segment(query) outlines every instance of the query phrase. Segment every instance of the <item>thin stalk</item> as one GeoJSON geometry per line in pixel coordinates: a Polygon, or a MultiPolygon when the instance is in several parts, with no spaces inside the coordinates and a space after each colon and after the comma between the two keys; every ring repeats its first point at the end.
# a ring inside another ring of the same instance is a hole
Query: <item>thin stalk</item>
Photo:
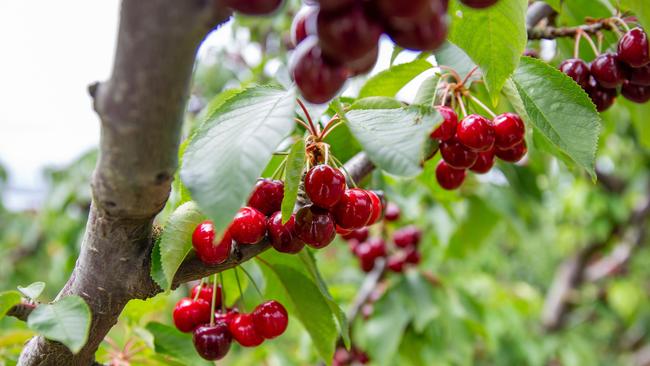
{"type": "Polygon", "coordinates": [[[496,114],[488,107],[477,98],[475,96],[471,95],[469,95],[469,98],[474,102],[479,105],[482,109],[490,114],[492,118],[496,117],[496,114]]]}
{"type": "MultiPolygon", "coordinates": [[[[447,84],[445,88],[443,93],[442,98],[440,101],[440,106],[444,106],[446,104],[446,100],[449,94],[450,88],[451,90],[451,85],[449,84],[447,84]]],[[[434,105],[435,103],[435,95],[434,97],[434,105]]]]}
{"type": "MultiPolygon", "coordinates": [[[[197,301],[199,295],[201,291],[199,289],[195,295],[193,299],[193,301],[197,301]]],[[[205,278],[201,278],[199,286],[199,287],[201,290],[204,283],[205,279],[205,278]]]]}
{"type": "Polygon", "coordinates": [[[344,123],[343,121],[339,121],[334,124],[328,129],[324,130],[320,139],[323,140],[333,131],[335,130],[335,128],[343,124],[344,123]]]}
{"type": "Polygon", "coordinates": [[[333,128],[332,124],[333,125],[335,125],[342,121],[341,120],[338,116],[339,115],[334,115],[328,122],[325,127],[321,132],[319,138],[321,140],[323,139],[327,132],[333,128]]]}
{"type": "Polygon", "coordinates": [[[318,136],[319,135],[318,130],[314,124],[309,113],[306,108],[306,107],[300,99],[296,99],[301,108],[305,114],[305,115],[308,120],[309,124],[311,127],[311,132],[314,136],[318,136]]]}
{"type": "Polygon", "coordinates": [[[619,17],[617,16],[618,17],[614,17],[610,18],[612,21],[620,25],[622,25],[623,29],[625,29],[625,30],[627,33],[630,29],[626,22],[619,17]]]}
{"type": "Polygon", "coordinates": [[[470,71],[460,83],[460,85],[461,87],[465,85],[465,84],[473,74],[478,68],[478,66],[474,66],[470,71]]]}
{"type": "Polygon", "coordinates": [[[334,162],[338,165],[338,168],[342,169],[344,173],[348,178],[353,188],[357,188],[357,185],[352,176],[347,170],[345,167],[345,165],[341,163],[341,161],[337,159],[333,154],[331,157],[334,162]]]}
{"type": "Polygon", "coordinates": [[[217,284],[217,276],[218,275],[214,274],[213,283],[213,289],[211,305],[210,322],[210,326],[214,326],[215,309],[216,305],[217,284]]]}
{"type": "MultiPolygon", "coordinates": [[[[221,272],[219,274],[219,284],[221,285],[222,291],[222,301],[221,303],[222,313],[226,314],[226,295],[225,288],[223,280],[223,276],[221,272]]],[[[216,281],[216,276],[215,278],[215,283],[216,281]]]]}
{"type": "Polygon", "coordinates": [[[234,270],[236,281],[237,283],[240,296],[240,299],[243,307],[245,304],[244,295],[242,289],[238,274],[237,267],[235,267],[234,270]]]}
{"type": "MultiPolygon", "coordinates": [[[[245,268],[242,267],[244,266],[239,266],[252,284],[256,291],[260,297],[261,298],[263,298],[263,296],[256,283],[252,277],[245,268]]],[[[262,259],[258,257],[255,258],[260,261],[270,267],[272,266],[262,259]]]]}
{"type": "Polygon", "coordinates": [[[593,41],[589,35],[582,31],[579,31],[578,34],[586,40],[592,49],[596,56],[600,55],[600,53],[598,49],[593,41]]]}
{"type": "Polygon", "coordinates": [[[294,121],[301,125],[308,131],[311,133],[314,133],[311,130],[311,129],[305,122],[298,118],[294,118],[294,121]]]}
{"type": "Polygon", "coordinates": [[[458,73],[452,68],[447,66],[441,65],[437,66],[442,70],[444,70],[451,74],[458,83],[460,83],[462,79],[458,73]]]}
{"type": "Polygon", "coordinates": [[[464,102],[463,102],[461,93],[457,91],[455,94],[455,98],[458,102],[463,116],[463,118],[467,116],[467,110],[466,110],[464,102]]]}

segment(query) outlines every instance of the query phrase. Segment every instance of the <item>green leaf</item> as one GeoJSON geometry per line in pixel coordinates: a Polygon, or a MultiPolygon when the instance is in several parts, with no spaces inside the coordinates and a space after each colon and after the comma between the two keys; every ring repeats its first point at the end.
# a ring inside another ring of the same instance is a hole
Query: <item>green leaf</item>
{"type": "Polygon", "coordinates": [[[621,0],[620,2],[622,10],[627,10],[631,11],[635,15],[636,15],[643,28],[650,31],[650,7],[648,4],[647,0],[621,0]]]}
{"type": "Polygon", "coordinates": [[[373,96],[375,97],[361,98],[353,103],[350,107],[351,110],[358,109],[393,109],[402,107],[402,103],[392,97],[373,96]]]}
{"type": "Polygon", "coordinates": [[[29,328],[49,339],[60,342],[69,348],[73,354],[78,353],[85,344],[87,340],[90,327],[91,317],[91,313],[89,307],[81,297],[74,295],[63,297],[63,298],[51,304],[40,304],[29,316],[27,322],[29,328]]]}
{"type": "Polygon", "coordinates": [[[420,105],[432,106],[433,101],[440,81],[440,74],[435,74],[425,79],[419,88],[414,99],[413,104],[420,105]]]}
{"type": "Polygon", "coordinates": [[[359,93],[359,98],[363,98],[373,96],[382,96],[393,97],[407,84],[413,79],[425,71],[434,67],[427,61],[422,59],[418,59],[411,62],[394,66],[384,71],[379,73],[368,80],[359,93]]]}
{"type": "Polygon", "coordinates": [[[641,145],[646,148],[650,148],[650,128],[647,127],[647,119],[650,114],[650,103],[637,104],[626,100],[618,100],[617,103],[622,103],[630,112],[630,117],[633,125],[634,125],[638,139],[641,145]]]}
{"type": "Polygon", "coordinates": [[[199,128],[186,150],[180,176],[202,211],[214,222],[217,232],[225,229],[249,195],[256,181],[270,160],[277,147],[289,134],[294,127],[295,90],[286,91],[270,87],[253,87],[231,97],[208,118],[199,128]]]}
{"type": "Polygon", "coordinates": [[[204,360],[197,354],[192,341],[192,337],[179,331],[173,327],[156,322],[151,322],[146,325],[146,329],[153,335],[154,345],[155,352],[161,354],[170,356],[187,365],[193,365],[206,366],[213,364],[204,360]]]}
{"type": "Polygon", "coordinates": [[[449,13],[452,17],[452,22],[449,39],[466,52],[481,68],[487,88],[494,105],[498,100],[499,94],[506,80],[516,69],[527,42],[527,33],[525,18],[528,2],[527,0],[500,0],[494,5],[485,9],[474,9],[464,6],[458,1],[451,2],[449,13]]]}
{"type": "Polygon", "coordinates": [[[16,305],[21,303],[21,294],[16,291],[6,291],[0,293],[0,319],[2,319],[12,307],[16,305]]]}
{"type": "Polygon", "coordinates": [[[413,319],[413,326],[416,332],[422,333],[428,324],[440,314],[440,310],[436,303],[436,295],[430,283],[422,277],[418,271],[407,271],[402,282],[398,285],[409,299],[412,300],[408,303],[413,319]]]}
{"type": "MultiPolygon", "coordinates": [[[[461,78],[465,78],[476,66],[476,63],[460,48],[451,42],[447,41],[434,53],[438,66],[445,66],[453,68],[458,73],[461,78]]],[[[480,73],[475,73],[470,78],[470,80],[478,80],[480,77],[480,73]]]]}
{"type": "Polygon", "coordinates": [[[295,204],[297,199],[299,186],[301,182],[306,159],[305,150],[305,144],[303,139],[296,141],[290,150],[287,159],[284,183],[284,195],[281,207],[282,217],[282,224],[286,223],[290,218],[294,210],[295,204]]]}
{"type": "Polygon", "coordinates": [[[388,291],[375,305],[374,316],[365,322],[365,330],[366,338],[364,343],[373,360],[376,360],[378,365],[393,365],[393,359],[398,348],[407,325],[410,319],[409,312],[404,311],[410,299],[406,299],[399,291],[388,291]]]}
{"type": "Polygon", "coordinates": [[[380,168],[389,173],[400,176],[416,176],[421,170],[420,164],[424,148],[424,144],[430,132],[441,122],[438,113],[433,110],[424,111],[411,108],[395,109],[351,110],[346,115],[351,132],[360,143],[372,162],[380,168]]]}
{"type": "Polygon", "coordinates": [[[495,228],[499,221],[499,214],[490,207],[482,200],[476,197],[468,198],[468,204],[467,213],[462,222],[456,229],[450,240],[446,253],[447,257],[460,258],[473,253],[486,241],[495,228]]]}
{"type": "Polygon", "coordinates": [[[601,119],[589,97],[573,80],[558,70],[539,60],[523,56],[521,65],[513,76],[513,80],[519,94],[530,123],[554,145],[595,178],[594,166],[601,119]]]}
{"type": "Polygon", "coordinates": [[[45,288],[46,284],[43,282],[38,281],[40,282],[35,282],[31,284],[26,287],[19,286],[17,287],[20,292],[26,297],[33,300],[37,300],[37,299],[42,293],[45,288]]]}
{"type": "Polygon", "coordinates": [[[562,2],[562,0],[544,0],[544,2],[545,2],[550,6],[557,12],[561,12],[562,2]]]}
{"type": "Polygon", "coordinates": [[[170,287],[169,283],[165,277],[162,267],[160,248],[160,238],[157,238],[154,243],[151,256],[151,262],[150,275],[153,280],[157,283],[160,288],[165,289],[170,287]]]}
{"type": "Polygon", "coordinates": [[[161,264],[162,269],[167,286],[162,288],[166,291],[169,290],[176,272],[187,255],[192,249],[192,235],[197,225],[201,223],[204,219],[204,215],[199,210],[195,202],[191,201],[178,207],[172,214],[165,225],[160,241],[159,245],[161,264]]]}

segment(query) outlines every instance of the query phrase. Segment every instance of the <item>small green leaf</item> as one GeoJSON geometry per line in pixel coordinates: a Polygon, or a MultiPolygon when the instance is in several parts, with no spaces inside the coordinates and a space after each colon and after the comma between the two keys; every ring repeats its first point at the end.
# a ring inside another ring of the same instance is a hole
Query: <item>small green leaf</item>
{"type": "Polygon", "coordinates": [[[435,74],[425,79],[419,88],[412,104],[431,106],[436,95],[437,89],[440,82],[440,74],[435,74]]]}
{"type": "Polygon", "coordinates": [[[402,107],[402,103],[392,97],[372,96],[374,97],[370,97],[362,98],[354,102],[350,107],[351,110],[358,109],[393,109],[402,107]]]}
{"type": "Polygon", "coordinates": [[[411,62],[394,66],[374,76],[368,80],[359,93],[359,98],[363,98],[373,96],[382,96],[393,97],[407,84],[413,79],[425,71],[434,67],[427,61],[422,59],[418,59],[411,62]]]}
{"type": "Polygon", "coordinates": [[[621,5],[622,9],[631,11],[635,15],[638,17],[640,23],[646,30],[650,30],[650,6],[648,6],[647,0],[621,0],[621,5]]]}
{"type": "Polygon", "coordinates": [[[476,197],[468,199],[467,213],[464,219],[456,229],[450,240],[446,253],[447,257],[460,258],[475,252],[488,238],[495,228],[499,221],[499,213],[495,211],[482,200],[476,197]]]}
{"type": "Polygon", "coordinates": [[[187,365],[194,365],[205,366],[212,365],[212,363],[204,360],[197,354],[192,341],[192,337],[180,332],[176,328],[156,322],[151,322],[146,325],[146,328],[153,336],[155,352],[161,354],[170,356],[179,361],[187,365]]]}
{"type": "Polygon", "coordinates": [[[160,248],[160,238],[157,238],[154,243],[151,256],[151,262],[150,275],[153,280],[157,283],[160,288],[165,289],[171,287],[165,277],[162,267],[160,248]]]}
{"type": "Polygon", "coordinates": [[[297,198],[299,186],[302,179],[302,176],[305,165],[305,145],[304,140],[300,139],[291,148],[287,157],[284,184],[284,195],[281,207],[282,215],[282,224],[286,223],[290,218],[293,212],[297,198]]]}
{"type": "Polygon", "coordinates": [[[21,294],[16,291],[6,291],[0,293],[0,319],[2,319],[12,307],[16,305],[21,303],[21,294]]]}
{"type": "Polygon", "coordinates": [[[46,284],[43,282],[38,281],[40,282],[35,282],[31,284],[26,287],[19,286],[17,287],[20,292],[26,297],[33,300],[37,300],[37,299],[42,293],[45,288],[46,284]]]}
{"type": "Polygon", "coordinates": [[[51,304],[40,304],[29,316],[27,322],[29,328],[49,339],[60,342],[69,348],[73,354],[78,353],[85,344],[87,340],[90,327],[91,317],[91,313],[89,307],[81,297],[74,295],[67,296],[51,304]]]}

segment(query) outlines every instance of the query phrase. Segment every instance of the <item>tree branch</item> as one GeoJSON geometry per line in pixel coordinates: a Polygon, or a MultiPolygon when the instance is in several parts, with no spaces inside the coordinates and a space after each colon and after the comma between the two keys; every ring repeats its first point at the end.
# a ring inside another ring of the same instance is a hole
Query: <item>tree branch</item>
{"type": "Polygon", "coordinates": [[[590,24],[571,27],[552,27],[550,26],[538,28],[528,28],[528,40],[553,39],[563,37],[575,37],[578,32],[581,32],[589,34],[594,34],[602,30],[608,30],[612,28],[607,19],[600,21],[590,24]]]}

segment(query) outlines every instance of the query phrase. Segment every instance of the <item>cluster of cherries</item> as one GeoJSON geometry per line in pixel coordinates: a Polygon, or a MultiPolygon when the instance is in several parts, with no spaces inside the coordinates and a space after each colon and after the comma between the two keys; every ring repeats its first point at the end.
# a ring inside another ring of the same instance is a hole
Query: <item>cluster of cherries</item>
{"type": "Polygon", "coordinates": [[[273,339],[284,333],[288,324],[288,314],[283,305],[274,300],[265,302],[257,306],[252,313],[241,313],[235,308],[225,310],[222,306],[222,290],[220,286],[216,287],[216,294],[214,294],[215,285],[207,283],[198,285],[192,289],[191,296],[180,300],[176,305],[173,311],[173,320],[177,329],[186,333],[192,332],[195,349],[200,356],[207,360],[218,360],[223,358],[228,352],[233,339],[245,347],[254,347],[260,345],[266,339],[273,339]]]}
{"type": "Polygon", "coordinates": [[[599,55],[589,64],[579,58],[574,58],[563,61],[559,66],[560,70],[572,78],[587,92],[599,111],[604,111],[611,107],[619,92],[628,100],[638,103],[644,103],[650,100],[650,51],[647,34],[639,27],[627,31],[619,40],[616,53],[608,52],[599,55]]]}
{"type": "MultiPolygon", "coordinates": [[[[325,103],[337,94],[348,78],[369,72],[374,66],[377,60],[379,49],[378,44],[381,34],[385,33],[399,46],[409,50],[432,51],[439,47],[445,40],[447,33],[447,12],[448,0],[412,0],[406,1],[384,0],[309,0],[304,8],[295,16],[292,27],[291,36],[296,49],[291,60],[290,67],[292,76],[305,99],[313,103],[325,103]]],[[[461,0],[468,6],[482,8],[493,4],[497,0],[461,0]]]]}
{"type": "Polygon", "coordinates": [[[360,364],[364,365],[369,363],[370,359],[368,355],[363,351],[358,348],[353,346],[349,351],[342,346],[338,346],[336,350],[332,363],[332,366],[346,366],[360,364]]]}
{"type": "Polygon", "coordinates": [[[448,190],[452,190],[461,186],[465,179],[467,169],[479,174],[487,173],[493,167],[495,156],[504,161],[514,163],[522,159],[527,152],[527,147],[525,139],[525,125],[521,118],[513,113],[506,113],[495,116],[492,121],[483,116],[476,114],[471,114],[465,117],[459,122],[458,117],[454,110],[447,106],[436,107],[444,120],[431,134],[431,138],[438,141],[442,158],[436,169],[436,178],[441,187],[448,190]]]}

